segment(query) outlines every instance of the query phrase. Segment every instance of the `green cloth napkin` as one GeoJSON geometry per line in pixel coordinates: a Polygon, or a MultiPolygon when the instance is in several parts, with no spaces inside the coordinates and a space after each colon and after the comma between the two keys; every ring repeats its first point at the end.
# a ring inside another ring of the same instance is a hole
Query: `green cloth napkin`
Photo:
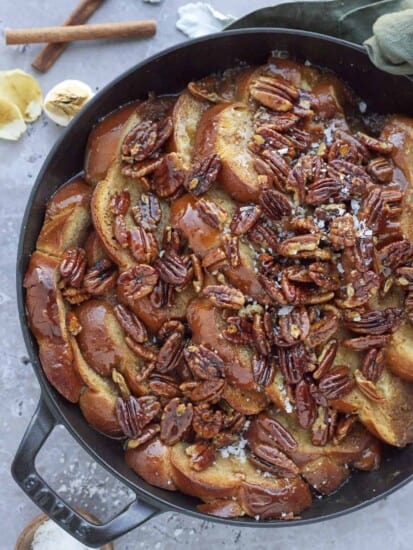
{"type": "Polygon", "coordinates": [[[357,43],[364,44],[373,63],[382,70],[396,74],[413,74],[413,0],[384,0],[373,2],[369,0],[334,0],[330,1],[291,2],[258,10],[238,20],[227,28],[243,28],[255,26],[262,27],[284,27],[312,31],[339,37],[357,43]]]}

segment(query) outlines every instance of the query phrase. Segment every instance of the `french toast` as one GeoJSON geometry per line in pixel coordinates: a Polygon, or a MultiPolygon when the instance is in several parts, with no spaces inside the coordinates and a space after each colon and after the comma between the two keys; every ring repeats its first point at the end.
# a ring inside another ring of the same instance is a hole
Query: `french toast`
{"type": "Polygon", "coordinates": [[[354,470],[369,471],[379,468],[383,445],[403,447],[413,441],[413,235],[411,220],[413,204],[413,120],[402,116],[383,117],[379,134],[377,119],[366,118],[358,110],[359,100],[337,76],[309,65],[273,56],[261,67],[239,67],[192,82],[179,96],[149,97],[111,115],[93,129],[85,157],[85,182],[80,177],[58,190],[49,203],[42,230],[25,279],[27,309],[31,329],[39,344],[40,357],[47,379],[66,398],[78,404],[87,422],[101,433],[123,440],[126,464],[148,483],[165,490],[179,491],[200,499],[199,511],[222,517],[251,516],[258,520],[293,519],[310,506],[313,499],[338,491],[354,470]]]}

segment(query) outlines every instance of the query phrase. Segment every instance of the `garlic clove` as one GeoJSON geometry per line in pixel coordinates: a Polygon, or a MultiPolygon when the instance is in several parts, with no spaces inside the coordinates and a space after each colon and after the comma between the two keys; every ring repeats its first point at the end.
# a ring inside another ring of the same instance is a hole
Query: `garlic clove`
{"type": "Polygon", "coordinates": [[[15,141],[26,131],[26,125],[22,115],[18,107],[12,102],[0,96],[0,138],[3,139],[15,141]]]}
{"type": "Polygon", "coordinates": [[[59,125],[63,126],[67,126],[75,116],[81,109],[94,95],[90,87],[86,84],[78,80],[66,80],[59,83],[48,92],[45,98],[43,106],[45,112],[49,118],[59,125]]]}
{"type": "Polygon", "coordinates": [[[7,71],[0,71],[0,98],[7,100],[17,106],[22,116],[24,121],[31,122],[36,120],[40,116],[42,109],[42,93],[39,85],[35,78],[29,74],[19,69],[7,71]]]}

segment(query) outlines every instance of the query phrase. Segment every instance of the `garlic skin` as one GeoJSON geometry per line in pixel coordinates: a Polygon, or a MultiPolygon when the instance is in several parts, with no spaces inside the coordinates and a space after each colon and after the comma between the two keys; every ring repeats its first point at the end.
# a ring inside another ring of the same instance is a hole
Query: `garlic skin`
{"type": "Polygon", "coordinates": [[[0,71],[0,98],[8,101],[16,105],[20,112],[24,121],[28,122],[32,122],[40,117],[42,109],[42,94],[41,89],[36,79],[32,76],[19,69],[5,71],[0,71]]]}
{"type": "Polygon", "coordinates": [[[17,105],[7,99],[0,96],[0,139],[15,141],[19,139],[26,129],[26,125],[23,117],[17,105]]]}
{"type": "Polygon", "coordinates": [[[45,112],[48,117],[57,124],[61,126],[67,126],[74,117],[93,96],[94,94],[91,88],[86,84],[78,80],[64,80],[53,87],[46,95],[43,106],[45,112]]]}

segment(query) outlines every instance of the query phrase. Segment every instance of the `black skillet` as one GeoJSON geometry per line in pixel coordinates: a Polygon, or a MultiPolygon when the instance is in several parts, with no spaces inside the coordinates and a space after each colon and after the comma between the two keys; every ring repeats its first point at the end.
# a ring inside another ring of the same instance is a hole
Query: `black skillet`
{"type": "Polygon", "coordinates": [[[402,450],[388,449],[379,472],[355,472],[349,482],[335,494],[323,499],[315,499],[313,505],[297,519],[290,522],[274,521],[257,522],[253,519],[218,519],[196,511],[196,499],[180,493],[171,493],[147,484],[126,466],[121,444],[98,433],[85,422],[78,407],[69,403],[54,390],[45,378],[39,361],[37,344],[28,327],[22,281],[43,220],[46,202],[56,189],[82,169],[84,152],[89,132],[98,119],[127,102],[146,97],[149,90],[158,94],[180,92],[189,81],[235,65],[241,61],[251,64],[263,64],[272,50],[285,50],[294,58],[332,69],[367,102],[370,111],[384,113],[400,112],[413,117],[413,82],[406,77],[396,77],[380,71],[371,64],[363,48],[341,40],[303,31],[279,29],[242,29],[189,41],[158,54],[129,70],[98,93],[67,129],[47,157],[32,191],[23,219],[17,258],[17,288],[18,306],[22,329],[29,355],[41,387],[40,402],[20,445],[12,465],[12,475],[21,488],[39,507],[63,528],[87,545],[97,547],[130,531],[155,515],[165,511],[180,512],[201,519],[242,527],[285,527],[319,521],[356,510],[383,497],[408,482],[413,474],[413,445],[402,450]],[[54,492],[36,470],[35,457],[56,424],[63,424],[85,450],[100,464],[135,492],[137,499],[111,521],[98,526],[86,521],[54,492]]]}

